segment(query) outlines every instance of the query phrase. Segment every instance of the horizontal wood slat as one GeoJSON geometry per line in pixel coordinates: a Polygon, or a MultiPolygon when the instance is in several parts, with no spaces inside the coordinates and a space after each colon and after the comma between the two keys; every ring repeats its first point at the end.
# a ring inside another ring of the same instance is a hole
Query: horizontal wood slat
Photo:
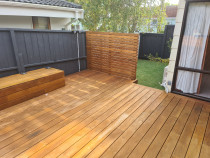
{"type": "Polygon", "coordinates": [[[112,75],[116,75],[125,78],[132,80],[136,79],[137,58],[138,54],[139,36],[138,34],[114,33],[94,32],[88,31],[86,33],[87,61],[88,69],[90,69],[108,73],[112,75]]]}
{"type": "Polygon", "coordinates": [[[53,68],[49,69],[46,69],[42,68],[44,69],[40,69],[32,71],[31,71],[24,75],[19,74],[6,77],[0,79],[0,110],[7,108],[14,105],[30,99],[36,97],[54,90],[64,86],[65,84],[64,71],[58,70],[53,68]]]}

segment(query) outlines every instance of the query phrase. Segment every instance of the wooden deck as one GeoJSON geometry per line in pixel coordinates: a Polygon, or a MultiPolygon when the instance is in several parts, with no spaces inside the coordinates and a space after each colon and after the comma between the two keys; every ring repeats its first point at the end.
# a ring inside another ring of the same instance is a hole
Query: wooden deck
{"type": "Polygon", "coordinates": [[[2,110],[12,106],[23,102],[28,100],[50,92],[54,90],[62,87],[65,86],[65,80],[64,71],[52,68],[48,69],[44,68],[35,70],[31,71],[28,71],[27,74],[22,75],[22,74],[11,75],[11,76],[0,78],[0,110],[2,110]]]}
{"type": "Polygon", "coordinates": [[[66,77],[66,86],[57,90],[9,108],[0,112],[0,158],[21,157],[47,157],[51,158],[58,157],[62,158],[67,157],[102,157],[106,158],[115,157],[149,157],[147,158],[157,157],[161,158],[174,157],[180,158],[185,157],[210,157],[210,103],[204,102],[173,94],[166,94],[162,91],[134,84],[127,80],[107,75],[108,74],[87,70],[66,77]]]}

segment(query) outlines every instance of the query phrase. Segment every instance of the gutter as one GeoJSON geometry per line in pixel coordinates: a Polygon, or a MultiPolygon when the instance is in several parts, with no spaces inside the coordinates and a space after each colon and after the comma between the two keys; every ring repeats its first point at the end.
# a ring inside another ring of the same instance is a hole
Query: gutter
{"type": "Polygon", "coordinates": [[[83,9],[73,8],[62,7],[56,6],[43,5],[37,4],[24,3],[18,2],[2,1],[0,1],[0,6],[18,7],[27,8],[43,9],[52,10],[67,11],[71,12],[75,12],[76,14],[77,16],[77,14],[82,13],[84,16],[84,11],[83,9]]]}

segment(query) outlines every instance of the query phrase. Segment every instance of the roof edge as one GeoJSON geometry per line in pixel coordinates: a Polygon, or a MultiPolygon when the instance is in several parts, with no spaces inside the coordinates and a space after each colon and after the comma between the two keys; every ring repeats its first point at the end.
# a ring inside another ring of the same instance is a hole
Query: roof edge
{"type": "Polygon", "coordinates": [[[5,6],[21,7],[36,8],[42,8],[54,10],[58,10],[71,11],[77,11],[82,12],[80,11],[84,12],[85,11],[81,8],[76,8],[62,7],[58,6],[44,5],[39,4],[25,3],[18,2],[4,1],[0,1],[0,5],[5,6]]]}
{"type": "Polygon", "coordinates": [[[67,8],[75,8],[82,9],[82,5],[71,2],[64,0],[46,0],[48,1],[41,0],[43,1],[37,0],[2,0],[0,1],[12,2],[21,3],[32,4],[36,4],[50,6],[55,6],[67,8]]]}
{"type": "MultiPolygon", "coordinates": [[[[42,13],[41,9],[42,10],[44,11],[43,15],[46,15],[46,11],[47,11],[51,14],[49,15],[53,14],[53,11],[55,14],[55,11],[62,12],[62,16],[57,16],[59,15],[54,14],[54,16],[50,16],[48,15],[46,16],[53,17],[64,17],[65,14],[65,18],[66,17],[72,13],[73,13],[74,16],[71,18],[83,19],[84,17],[84,11],[83,9],[73,8],[62,7],[56,6],[42,5],[38,4],[22,3],[12,2],[4,1],[0,1],[0,7],[11,8],[11,12],[12,11],[16,8],[20,10],[23,9],[33,9],[38,11],[40,15],[42,13]]],[[[28,15],[33,16],[30,11],[30,14],[20,11],[20,14],[12,12],[6,13],[3,11],[0,15],[13,15],[30,16],[28,15]]]]}

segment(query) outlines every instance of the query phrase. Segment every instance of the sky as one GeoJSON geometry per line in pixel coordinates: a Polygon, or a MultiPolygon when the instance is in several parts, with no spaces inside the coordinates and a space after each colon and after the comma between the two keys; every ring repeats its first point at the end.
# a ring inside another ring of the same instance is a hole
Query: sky
{"type": "Polygon", "coordinates": [[[169,3],[174,4],[178,4],[179,0],[167,0],[169,3]]]}

